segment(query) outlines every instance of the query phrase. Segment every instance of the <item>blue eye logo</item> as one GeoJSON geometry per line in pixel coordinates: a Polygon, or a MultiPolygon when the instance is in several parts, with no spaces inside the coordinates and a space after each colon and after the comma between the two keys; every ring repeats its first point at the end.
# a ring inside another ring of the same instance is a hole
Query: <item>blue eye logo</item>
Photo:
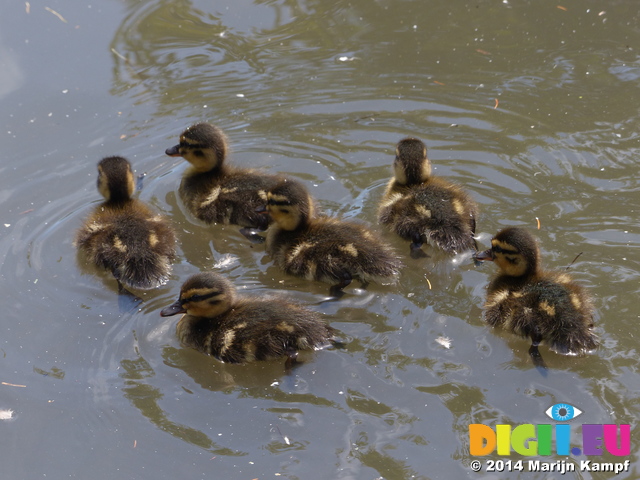
{"type": "Polygon", "coordinates": [[[548,408],[545,412],[546,415],[556,421],[568,421],[573,419],[583,413],[580,409],[569,404],[563,403],[558,403],[548,408]]]}

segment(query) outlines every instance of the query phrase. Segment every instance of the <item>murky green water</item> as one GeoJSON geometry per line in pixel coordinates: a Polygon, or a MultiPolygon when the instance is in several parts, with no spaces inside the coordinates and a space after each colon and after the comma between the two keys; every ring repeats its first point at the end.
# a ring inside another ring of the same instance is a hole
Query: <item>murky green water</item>
{"type": "MultiPolygon", "coordinates": [[[[576,444],[582,423],[632,424],[630,457],[602,456],[607,462],[630,460],[631,468],[615,478],[639,478],[637,418],[640,412],[637,327],[640,268],[639,182],[640,12],[635,1],[450,1],[264,1],[126,1],[79,5],[63,2],[5,5],[0,20],[0,114],[2,118],[0,276],[3,319],[0,325],[0,409],[14,410],[14,419],[0,421],[0,460],[3,478],[128,478],[448,479],[457,478],[614,478],[612,473],[489,473],[470,470],[468,424],[550,423],[543,411],[556,402],[570,402],[585,413],[571,425],[576,444]],[[542,350],[551,372],[544,378],[529,362],[528,342],[482,325],[481,306],[492,265],[476,267],[467,261],[410,260],[406,243],[387,234],[408,262],[398,286],[375,286],[318,308],[347,341],[346,349],[319,352],[288,376],[279,362],[240,366],[225,365],[179,345],[174,334],[175,318],[160,319],[159,310],[173,301],[183,280],[199,270],[216,268],[249,295],[284,292],[308,305],[326,296],[327,286],[281,275],[265,257],[261,246],[249,246],[234,227],[206,227],[187,217],[175,194],[185,164],[163,154],[184,127],[200,119],[216,123],[230,135],[233,163],[288,174],[304,181],[327,212],[376,224],[376,206],[388,179],[396,141],[410,134],[426,141],[436,173],[466,186],[483,209],[478,224],[481,246],[503,225],[523,225],[537,231],[547,267],[562,268],[583,252],[570,270],[594,295],[601,349],[586,358],[564,358],[542,350]],[[169,215],[178,228],[181,246],[171,283],[145,294],[139,312],[119,305],[115,281],[80,262],[70,241],[81,220],[100,199],[95,187],[97,160],[113,153],[126,156],[147,179],[139,197],[169,215]],[[435,342],[441,336],[451,339],[450,350],[435,342]]],[[[578,462],[586,456],[541,458],[578,462]]]]}

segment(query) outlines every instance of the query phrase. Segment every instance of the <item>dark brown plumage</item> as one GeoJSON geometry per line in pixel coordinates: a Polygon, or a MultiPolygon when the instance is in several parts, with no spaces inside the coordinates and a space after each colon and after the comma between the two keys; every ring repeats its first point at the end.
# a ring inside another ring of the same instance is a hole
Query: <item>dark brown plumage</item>
{"type": "Polygon", "coordinates": [[[128,286],[145,289],[153,288],[166,282],[171,269],[170,263],[175,255],[176,236],[172,228],[165,217],[153,213],[143,202],[132,198],[135,188],[135,183],[130,164],[124,157],[105,157],[98,165],[98,189],[105,199],[84,222],[76,234],[75,245],[87,254],[93,263],[110,271],[118,281],[128,286]]]}
{"type": "Polygon", "coordinates": [[[414,138],[405,138],[398,143],[394,163],[395,176],[389,183],[379,207],[379,222],[384,225],[404,239],[411,241],[411,256],[415,258],[426,255],[420,248],[424,242],[449,253],[454,253],[477,248],[474,239],[476,217],[478,212],[476,204],[462,188],[432,175],[426,147],[422,141],[414,138]]]}
{"type": "Polygon", "coordinates": [[[228,151],[227,138],[220,128],[204,122],[188,127],[181,135],[179,144],[166,150],[166,154],[172,156],[181,156],[192,165],[184,174],[179,189],[180,197],[187,208],[196,218],[207,223],[232,224],[265,231],[268,226],[268,218],[256,212],[256,208],[263,207],[266,203],[266,192],[278,182],[281,178],[252,170],[233,167],[224,162],[228,151]]]}
{"type": "Polygon", "coordinates": [[[183,284],[179,298],[175,303],[161,311],[161,316],[169,316],[181,313],[186,313],[177,324],[177,336],[185,346],[191,347],[227,363],[242,363],[257,360],[265,360],[286,356],[294,360],[299,350],[321,349],[333,343],[335,330],[322,321],[319,314],[279,297],[251,298],[236,295],[235,289],[231,283],[218,274],[208,272],[194,275],[183,284]]]}
{"type": "Polygon", "coordinates": [[[489,284],[485,307],[485,319],[489,325],[504,328],[518,335],[532,339],[532,348],[530,352],[534,358],[539,357],[537,346],[542,341],[546,342],[552,350],[560,354],[573,355],[583,354],[598,347],[596,337],[592,331],[593,323],[593,308],[591,300],[585,290],[573,282],[567,273],[543,271],[540,265],[538,244],[535,239],[526,229],[515,227],[502,229],[492,240],[492,248],[477,255],[477,259],[494,261],[500,270],[489,284]]]}
{"type": "Polygon", "coordinates": [[[275,264],[287,273],[308,279],[322,281],[333,285],[332,290],[335,294],[356,278],[365,284],[371,281],[394,281],[402,265],[392,248],[366,227],[358,223],[338,220],[334,218],[314,216],[314,203],[304,186],[296,181],[284,180],[268,192],[267,209],[274,222],[267,235],[267,251],[274,259],[275,264]]]}

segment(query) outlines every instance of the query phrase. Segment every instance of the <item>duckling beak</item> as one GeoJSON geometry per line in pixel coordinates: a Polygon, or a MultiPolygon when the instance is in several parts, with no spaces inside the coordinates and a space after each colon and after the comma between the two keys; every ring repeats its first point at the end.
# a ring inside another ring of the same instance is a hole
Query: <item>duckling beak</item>
{"type": "Polygon", "coordinates": [[[179,298],[178,300],[171,305],[161,310],[160,314],[162,317],[166,317],[171,316],[182,313],[186,313],[186,308],[185,310],[179,298]]]}
{"type": "Polygon", "coordinates": [[[494,259],[492,249],[489,249],[482,252],[480,252],[475,255],[475,259],[479,261],[493,261],[494,259]]]}
{"type": "Polygon", "coordinates": [[[176,145],[167,149],[166,149],[165,153],[166,155],[174,157],[181,156],[180,151],[180,144],[176,145]]]}
{"type": "Polygon", "coordinates": [[[267,208],[265,205],[261,205],[255,209],[255,212],[264,215],[268,215],[269,213],[267,208]]]}

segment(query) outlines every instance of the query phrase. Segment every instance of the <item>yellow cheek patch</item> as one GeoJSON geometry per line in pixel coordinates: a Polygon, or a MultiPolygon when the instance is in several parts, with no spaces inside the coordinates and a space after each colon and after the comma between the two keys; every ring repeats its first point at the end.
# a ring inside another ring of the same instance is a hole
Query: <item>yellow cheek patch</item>
{"type": "Polygon", "coordinates": [[[406,173],[404,169],[401,165],[397,164],[399,165],[394,165],[394,173],[396,182],[401,183],[399,184],[405,185],[407,182],[407,177],[406,173]]]}
{"type": "Polygon", "coordinates": [[[426,151],[425,149],[423,163],[421,171],[421,180],[424,181],[428,179],[431,174],[432,168],[431,169],[431,164],[427,158],[426,155],[426,151]]]}
{"type": "Polygon", "coordinates": [[[539,304],[539,308],[545,312],[550,316],[555,316],[556,312],[555,307],[547,302],[542,300],[539,304]]]}

